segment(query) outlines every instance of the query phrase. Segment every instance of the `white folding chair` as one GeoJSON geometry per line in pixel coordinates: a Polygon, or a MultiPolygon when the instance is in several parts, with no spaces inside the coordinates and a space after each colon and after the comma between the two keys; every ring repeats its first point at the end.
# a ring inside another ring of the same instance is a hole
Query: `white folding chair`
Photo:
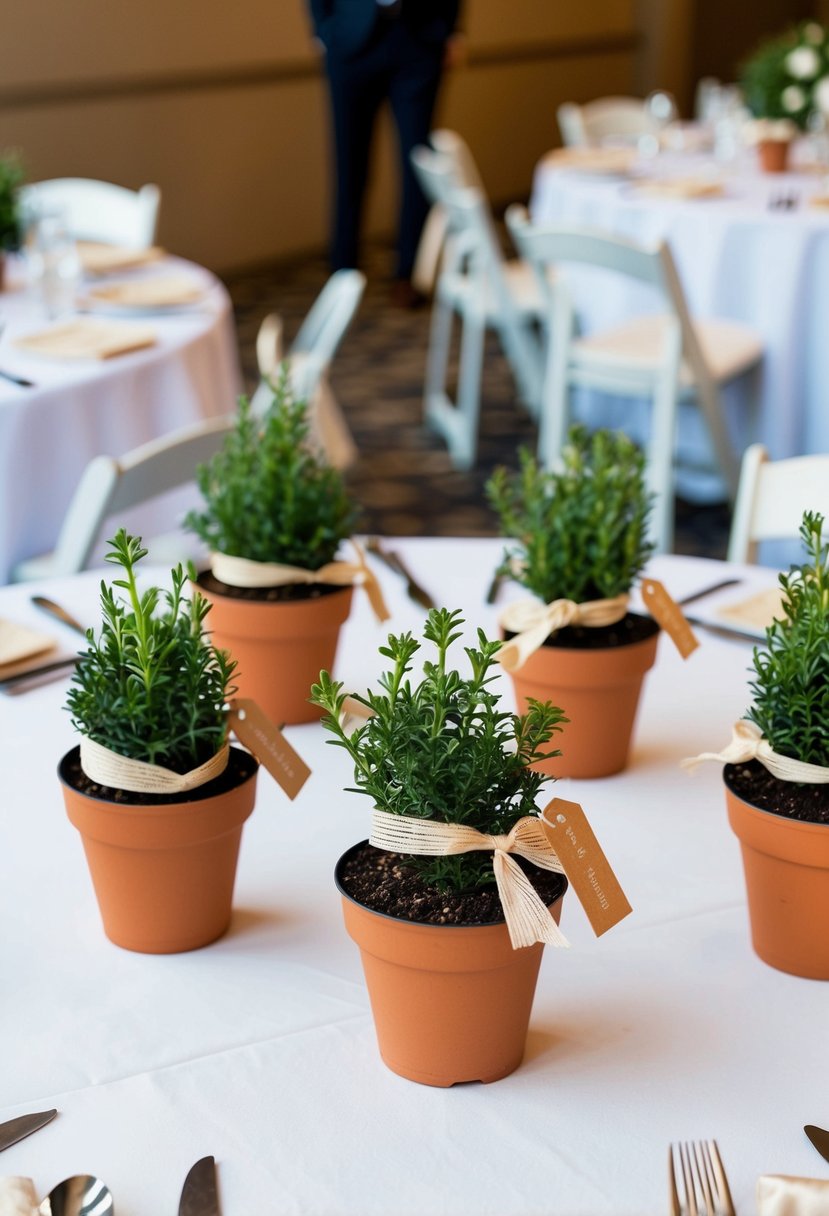
{"type": "Polygon", "coordinates": [[[649,249],[609,234],[562,225],[531,226],[525,207],[510,207],[506,222],[519,252],[536,270],[539,286],[546,292],[550,330],[539,438],[539,459],[550,467],[559,461],[569,421],[569,389],[579,385],[630,398],[650,398],[653,402],[648,449],[648,481],[658,498],[651,525],[658,551],[668,551],[672,546],[677,409],[680,400],[694,400],[704,417],[718,467],[732,499],[736,491],[738,467],[721,408],[719,386],[756,367],[763,355],[761,339],[751,330],[738,322],[691,320],[670,250],[664,242],[649,249]],[[610,328],[583,336],[577,332],[577,319],[564,269],[567,263],[592,265],[647,283],[660,295],[665,311],[656,315],[634,317],[610,328]]]}
{"type": "MultiPolygon", "coordinates": [[[[427,296],[432,294],[445,245],[448,228],[448,217],[444,206],[439,202],[434,202],[430,208],[417,249],[412,275],[412,284],[418,291],[427,296]]],[[[476,163],[468,145],[458,133],[447,129],[437,129],[430,133],[429,141],[432,148],[451,162],[456,185],[474,187],[486,192],[476,163]]]]}
{"type": "Polygon", "coordinates": [[[155,241],[160,203],[160,188],[153,184],[146,184],[136,191],[109,182],[79,178],[61,178],[32,183],[22,188],[21,197],[24,212],[35,218],[44,214],[60,213],[69,235],[77,240],[91,241],[139,249],[148,248],[155,241]]]}
{"type": "Polygon", "coordinates": [[[744,453],[729,540],[727,557],[730,562],[753,563],[757,562],[759,542],[797,539],[804,511],[819,511],[829,520],[829,454],[812,455],[771,461],[763,444],[752,444],[744,453]]]}
{"type": "Polygon", "coordinates": [[[644,135],[658,136],[661,124],[659,120],[650,110],[646,101],[638,98],[621,96],[608,96],[581,105],[571,102],[564,103],[558,107],[557,116],[561,136],[565,146],[600,146],[607,141],[614,140],[635,143],[644,135]]]}
{"type": "Polygon", "coordinates": [[[283,350],[283,321],[278,314],[269,314],[261,323],[256,342],[258,370],[262,378],[252,397],[253,413],[263,414],[271,401],[281,365],[286,364],[295,398],[308,401],[312,434],[334,467],[345,468],[356,459],[357,449],[328,380],[329,368],[360,303],[366,284],[366,277],[358,270],[344,269],[332,274],[312,305],[287,353],[283,350]]]}
{"type": "Polygon", "coordinates": [[[481,380],[485,333],[489,327],[497,332],[517,385],[519,399],[537,416],[540,401],[543,355],[540,331],[546,307],[531,268],[519,259],[505,260],[486,200],[479,188],[458,186],[450,159],[422,146],[412,153],[413,164],[427,197],[442,204],[449,220],[446,250],[435,289],[423,404],[427,421],[445,437],[454,467],[464,469],[473,466],[477,453],[481,380]],[[456,401],[449,398],[448,377],[454,315],[460,319],[460,349],[456,401]]]}
{"type": "MultiPolygon", "coordinates": [[[[118,460],[104,454],[92,459],[85,469],[68,509],[53,553],[21,561],[12,571],[11,582],[18,582],[79,572],[88,566],[105,522],[112,517],[194,481],[198,466],[211,458],[235,425],[235,414],[201,422],[140,446],[118,460]]],[[[185,543],[182,533],[166,534],[162,537],[144,541],[154,561],[178,560],[185,556],[185,543]]]]}

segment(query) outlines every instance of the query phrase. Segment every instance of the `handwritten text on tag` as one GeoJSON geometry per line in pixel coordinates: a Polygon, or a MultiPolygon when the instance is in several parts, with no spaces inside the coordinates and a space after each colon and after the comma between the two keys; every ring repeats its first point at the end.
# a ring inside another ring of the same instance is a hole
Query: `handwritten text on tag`
{"type": "Polygon", "coordinates": [[[254,701],[246,698],[236,698],[231,704],[229,719],[231,728],[243,745],[247,747],[277,782],[291,800],[297,796],[311,772],[309,768],[283,735],[254,701]]]}
{"type": "Polygon", "coordinates": [[[554,798],[543,811],[540,820],[545,834],[558,855],[566,875],[586,913],[596,936],[600,936],[629,914],[632,909],[580,805],[563,799],[554,798]]]}

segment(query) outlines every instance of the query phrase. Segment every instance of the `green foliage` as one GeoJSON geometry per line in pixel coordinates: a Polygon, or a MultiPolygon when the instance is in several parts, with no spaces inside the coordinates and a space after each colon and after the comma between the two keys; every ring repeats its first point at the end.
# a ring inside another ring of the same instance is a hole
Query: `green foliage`
{"type": "Polygon", "coordinates": [[[774,621],[766,632],[766,650],[755,649],[753,663],[756,677],[751,685],[754,701],[746,716],[758,726],[776,752],[812,764],[829,767],[829,565],[829,542],[823,540],[823,515],[806,511],[799,533],[810,560],[779,576],[783,591],[783,619],[774,621]]]}
{"type": "Polygon", "coordinates": [[[203,622],[210,605],[198,592],[188,601],[182,593],[187,576],[181,565],[171,572],[172,590],[164,593],[165,611],[155,615],[161,593],[155,586],[139,593],[134,568],[148,551],[122,528],[113,539],[106,560],[122,567],[125,577],[101,584],[102,627],[97,641],[93,630],[87,631],[88,649],[81,654],[66,703],[75,727],[84,735],[122,755],[185,773],[209,758],[226,742],[227,730],[225,702],[235,689],[230,683],[237,664],[226,653],[212,646],[203,632],[203,622]],[[122,588],[127,597],[117,597],[113,588],[122,588]]]}
{"type": "Polygon", "coordinates": [[[792,28],[780,35],[762,42],[741,69],[740,84],[748,107],[755,117],[775,120],[788,119],[802,130],[807,129],[810,114],[820,108],[816,94],[818,85],[829,76],[829,46],[824,28],[815,22],[808,22],[792,28]]]}
{"type": "Polygon", "coordinates": [[[580,603],[598,598],[612,598],[629,590],[654,548],[646,536],[653,496],[646,491],[644,480],[645,456],[625,434],[601,429],[590,435],[584,426],[572,426],[563,455],[563,466],[559,471],[543,470],[529,451],[521,450],[518,474],[498,467],[486,486],[487,495],[500,520],[502,534],[514,538],[518,547],[508,548],[500,572],[510,575],[546,603],[564,597],[580,603]]]}
{"type": "MultiPolygon", "coordinates": [[[[413,687],[407,676],[421,644],[408,633],[390,636],[380,651],[393,665],[380,679],[381,691],[354,698],[372,711],[374,716],[348,736],[339,722],[345,696],[341,684],[322,671],[310,699],[327,712],[322,724],[336,736],[331,742],[347,751],[353,761],[357,791],[368,795],[378,808],[389,813],[472,826],[485,833],[507,833],[521,816],[535,813],[535,798],[546,777],[526,766],[561,753],[543,750],[565,719],[561,710],[550,703],[533,702],[523,717],[499,709],[499,697],[490,689],[499,643],[478,632],[478,646],[464,648],[472,673],[466,677],[447,666],[447,652],[460,635],[462,619],[458,610],[432,609],[424,628],[424,638],[437,648],[437,661],[424,661],[422,680],[413,687]]],[[[467,890],[493,882],[491,853],[475,852],[449,858],[412,858],[411,863],[427,881],[443,889],[467,890]]]]}
{"type": "Polygon", "coordinates": [[[24,180],[24,171],[18,155],[13,152],[7,152],[0,156],[0,251],[15,251],[20,247],[22,236],[22,222],[19,198],[19,190],[24,180]]]}
{"type": "Polygon", "coordinates": [[[205,509],[189,513],[184,524],[214,551],[255,561],[281,563],[316,570],[334,558],[341,541],[352,534],[356,513],[339,472],[328,466],[310,444],[306,402],[293,399],[287,371],[283,366],[271,404],[262,418],[254,416],[247,398],[240,399],[236,426],[212,460],[198,469],[198,485],[205,502],[205,509]]]}

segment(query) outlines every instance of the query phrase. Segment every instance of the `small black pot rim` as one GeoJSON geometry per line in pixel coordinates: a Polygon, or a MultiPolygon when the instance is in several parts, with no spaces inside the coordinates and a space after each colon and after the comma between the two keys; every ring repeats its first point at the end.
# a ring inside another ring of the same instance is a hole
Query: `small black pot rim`
{"type": "MultiPolygon", "coordinates": [[[[215,578],[210,568],[197,571],[196,584],[200,590],[205,591],[210,595],[229,600],[246,599],[253,603],[266,602],[266,594],[278,587],[288,587],[298,589],[307,589],[307,596],[298,596],[292,600],[276,600],[270,601],[273,607],[278,608],[290,604],[303,603],[312,598],[319,598],[314,596],[314,590],[322,590],[325,596],[353,590],[353,584],[344,584],[321,582],[276,584],[259,588],[241,587],[235,589],[246,594],[237,596],[207,587],[202,582],[202,576],[207,575],[215,578]],[[255,591],[262,591],[262,596],[250,595],[255,591]]],[[[216,579],[223,587],[231,585],[216,579]]]]}
{"type": "MultiPolygon", "coordinates": [[[[126,806],[144,806],[150,810],[177,802],[198,802],[216,795],[206,791],[211,784],[225,774],[223,773],[211,781],[182,794],[157,796],[165,801],[138,803],[132,802],[127,796],[116,804],[126,806]]],[[[70,758],[80,753],[80,745],[75,745],[64,754],[57,765],[57,776],[61,784],[72,790],[96,801],[112,805],[116,803],[114,799],[78,790],[73,783],[64,776],[64,769],[70,758]]],[[[253,766],[249,773],[242,777],[233,788],[237,788],[254,777],[260,767],[259,762],[250,752],[241,747],[231,744],[230,748],[231,754],[248,759],[253,766]]],[[[126,795],[131,791],[120,791],[126,795]]]]}
{"type": "MultiPolygon", "coordinates": [[[[577,653],[596,653],[604,650],[615,651],[638,645],[642,645],[648,642],[661,631],[661,627],[648,613],[626,612],[621,621],[631,617],[648,622],[652,625],[651,630],[641,637],[604,646],[565,646],[556,641],[559,631],[548,635],[542,644],[545,648],[577,653]]],[[[507,642],[517,636],[516,632],[505,630],[501,630],[507,642]]]]}
{"type": "MultiPolygon", "coordinates": [[[[807,827],[829,830],[829,824],[814,820],[797,818],[762,807],[753,802],[734,786],[733,773],[737,767],[743,767],[752,760],[738,764],[728,763],[724,764],[722,774],[723,782],[733,795],[748,807],[757,812],[787,825],[800,825],[807,827]]],[[[814,783],[790,783],[806,785],[814,789],[814,783]]]]}
{"type": "MultiPolygon", "coordinates": [[[[367,837],[349,847],[341,856],[335,865],[334,878],[335,884],[340,894],[354,904],[375,916],[383,918],[400,925],[411,925],[419,928],[440,930],[451,929],[487,929],[506,923],[504,916],[484,924],[477,922],[463,922],[446,925],[436,924],[396,916],[370,908],[350,894],[343,886],[340,877],[342,868],[349,857],[370,843],[367,837]]],[[[569,888],[569,883],[565,875],[561,874],[560,878],[565,885],[554,903],[560,902],[569,888]]]]}

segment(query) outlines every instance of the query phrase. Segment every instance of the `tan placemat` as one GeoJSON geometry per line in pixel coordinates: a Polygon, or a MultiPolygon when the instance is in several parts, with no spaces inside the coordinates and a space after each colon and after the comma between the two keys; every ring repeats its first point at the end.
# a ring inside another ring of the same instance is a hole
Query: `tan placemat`
{"type": "Polygon", "coordinates": [[[56,645],[55,639],[30,628],[0,617],[0,678],[13,674],[15,669],[29,660],[41,656],[54,649],[56,645]]]}
{"type": "Polygon", "coordinates": [[[778,586],[757,593],[745,600],[719,608],[716,615],[734,625],[747,627],[762,634],[773,621],[783,616],[782,608],[783,590],[778,586]]]}
{"type": "Polygon", "coordinates": [[[704,178],[681,177],[677,178],[653,179],[640,180],[637,184],[637,191],[648,196],[670,199],[701,199],[722,197],[724,193],[722,183],[704,178]]]}
{"type": "Polygon", "coordinates": [[[113,273],[146,265],[164,256],[165,251],[159,247],[153,246],[141,249],[134,249],[113,245],[81,241],[76,244],[83,272],[94,275],[113,273]]]}
{"type": "Polygon", "coordinates": [[[636,151],[625,148],[559,148],[549,153],[545,159],[553,166],[559,168],[571,168],[590,173],[625,174],[631,169],[637,158],[636,151]]]}
{"type": "Polygon", "coordinates": [[[15,340],[14,345],[32,354],[59,359],[106,359],[152,346],[156,339],[154,331],[146,327],[121,321],[112,321],[89,318],[80,318],[15,340]]]}
{"type": "Polygon", "coordinates": [[[133,308],[162,308],[195,303],[204,297],[205,291],[204,286],[190,276],[170,275],[145,279],[127,280],[98,285],[88,290],[87,299],[91,302],[133,308]]]}
{"type": "Polygon", "coordinates": [[[829,194],[820,194],[811,196],[808,201],[808,206],[823,210],[829,210],[829,194]]]}

